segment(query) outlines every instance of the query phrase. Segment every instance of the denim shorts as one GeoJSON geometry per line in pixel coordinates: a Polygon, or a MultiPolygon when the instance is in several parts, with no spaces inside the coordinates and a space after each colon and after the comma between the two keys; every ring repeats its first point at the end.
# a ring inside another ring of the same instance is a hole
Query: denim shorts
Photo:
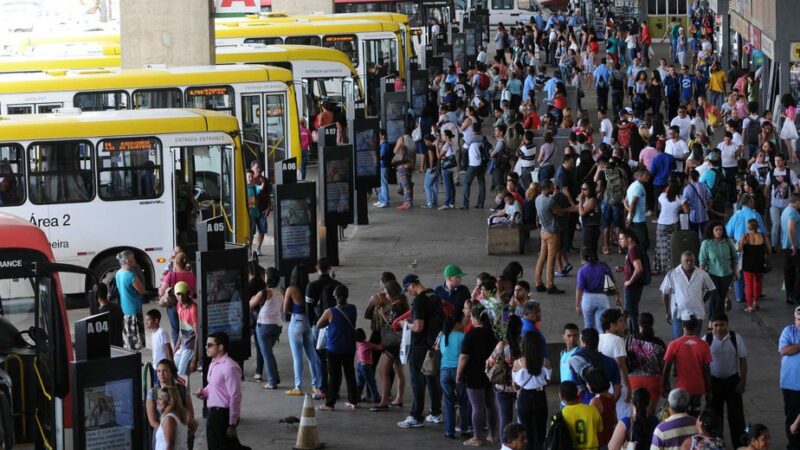
{"type": "Polygon", "coordinates": [[[257,230],[259,234],[266,235],[268,230],[268,222],[267,217],[263,215],[265,214],[260,214],[259,217],[256,222],[256,230],[257,230]]]}
{"type": "Polygon", "coordinates": [[[617,205],[612,205],[604,201],[601,204],[601,228],[607,229],[605,228],[615,227],[622,228],[624,227],[623,216],[623,208],[621,204],[617,205]]]}

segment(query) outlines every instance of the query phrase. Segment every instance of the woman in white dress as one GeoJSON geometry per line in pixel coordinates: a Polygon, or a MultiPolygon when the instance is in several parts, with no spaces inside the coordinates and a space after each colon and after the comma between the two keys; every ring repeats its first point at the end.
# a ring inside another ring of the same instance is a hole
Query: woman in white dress
{"type": "Polygon", "coordinates": [[[158,405],[162,412],[160,425],[155,434],[155,450],[188,450],[188,439],[187,414],[176,388],[174,387],[166,387],[161,389],[158,395],[158,405]]]}

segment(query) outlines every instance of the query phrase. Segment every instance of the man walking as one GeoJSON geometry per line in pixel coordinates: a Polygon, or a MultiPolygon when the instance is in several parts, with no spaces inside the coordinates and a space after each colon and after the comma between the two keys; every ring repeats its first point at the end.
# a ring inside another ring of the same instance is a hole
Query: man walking
{"type": "Polygon", "coordinates": [[[676,388],[670,392],[668,397],[669,417],[657,426],[654,431],[650,450],[680,450],[683,442],[697,432],[696,425],[696,418],[687,414],[689,408],[690,398],[688,393],[684,389],[676,388]]]}
{"type": "Polygon", "coordinates": [[[791,450],[800,450],[800,434],[791,433],[789,427],[800,414],[800,306],[794,309],[794,323],[785,327],[782,332],[779,340],[778,349],[781,357],[780,386],[783,394],[785,419],[785,429],[789,444],[787,448],[791,450]]]}
{"type": "Polygon", "coordinates": [[[797,304],[800,299],[800,279],[797,278],[800,273],[800,210],[800,195],[792,194],[789,204],[784,210],[780,217],[781,231],[781,243],[785,257],[784,261],[784,276],[786,296],[786,303],[791,304],[797,304]]]}
{"type": "Polygon", "coordinates": [[[442,423],[441,408],[441,390],[439,381],[437,377],[424,375],[421,370],[427,352],[431,348],[443,325],[443,316],[441,299],[437,297],[433,290],[426,288],[415,274],[408,274],[404,278],[402,283],[405,291],[414,297],[411,309],[412,314],[409,322],[411,333],[411,340],[407,363],[412,390],[413,401],[410,415],[404,420],[396,424],[401,428],[419,428],[423,426],[425,421],[436,423],[442,423]],[[431,414],[425,417],[424,412],[426,384],[431,400],[431,414]]]}
{"type": "Polygon", "coordinates": [[[705,341],[710,345],[712,360],[710,367],[712,400],[710,404],[720,418],[717,429],[714,434],[720,438],[724,437],[723,411],[726,405],[729,429],[732,442],[736,443],[737,437],[743,436],[745,424],[742,396],[746,385],[748,367],[747,362],[747,352],[741,335],[729,330],[728,325],[728,316],[724,313],[717,313],[710,319],[714,331],[705,335],[705,341]]]}
{"type": "Polygon", "coordinates": [[[638,239],[632,231],[626,229],[620,232],[618,236],[618,242],[621,250],[626,252],[625,260],[622,269],[624,276],[624,311],[628,314],[630,325],[629,329],[633,332],[638,329],[639,304],[642,296],[643,289],[644,261],[647,255],[640,247],[638,243],[638,239]]]}
{"type": "Polygon", "coordinates": [[[209,334],[206,344],[206,354],[211,360],[208,372],[208,382],[206,386],[197,391],[196,395],[199,399],[207,401],[208,413],[206,424],[207,445],[209,450],[239,448],[240,444],[237,435],[237,428],[239,419],[241,402],[241,385],[242,371],[238,364],[228,356],[227,349],[229,342],[229,336],[222,331],[209,334]]]}
{"type": "Polygon", "coordinates": [[[601,58],[600,63],[595,69],[593,73],[594,85],[597,95],[597,110],[607,110],[609,87],[612,73],[611,69],[607,66],[607,62],[606,58],[601,58]]]}
{"type": "Polygon", "coordinates": [[[681,256],[681,264],[667,273],[660,287],[662,294],[662,300],[665,310],[666,321],[672,326],[673,340],[683,335],[681,324],[682,320],[691,316],[696,317],[702,322],[704,318],[705,307],[703,301],[706,293],[715,290],[715,285],[707,273],[695,265],[695,255],[690,251],[685,251],[681,256]]]}
{"type": "Polygon", "coordinates": [[[138,267],[133,252],[129,250],[125,250],[116,255],[121,268],[115,273],[115,280],[123,313],[123,328],[122,332],[124,348],[137,351],[145,347],[144,322],[142,308],[142,296],[145,291],[145,287],[141,279],[137,274],[138,267]]]}
{"type": "Polygon", "coordinates": [[[690,399],[689,406],[690,414],[697,415],[700,411],[702,396],[710,397],[710,365],[712,357],[708,343],[696,336],[702,321],[692,315],[688,316],[684,315],[680,321],[682,325],[683,335],[669,343],[664,358],[664,366],[662,374],[662,380],[664,393],[670,392],[670,377],[672,373],[673,366],[677,366],[677,387],[689,393],[690,399]]]}
{"type": "Polygon", "coordinates": [[[649,237],[647,228],[646,205],[646,193],[644,185],[649,181],[650,173],[645,169],[640,169],[634,175],[635,181],[628,186],[624,203],[625,208],[629,211],[626,217],[626,227],[632,231],[638,239],[640,248],[646,253],[649,249],[649,237]]]}

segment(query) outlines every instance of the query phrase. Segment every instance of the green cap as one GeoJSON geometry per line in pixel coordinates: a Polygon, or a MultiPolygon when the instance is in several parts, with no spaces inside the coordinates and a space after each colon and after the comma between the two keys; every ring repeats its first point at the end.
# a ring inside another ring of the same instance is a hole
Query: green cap
{"type": "Polygon", "coordinates": [[[454,276],[462,277],[466,275],[460,268],[459,266],[451,264],[451,265],[446,266],[444,270],[444,277],[447,278],[454,276]]]}

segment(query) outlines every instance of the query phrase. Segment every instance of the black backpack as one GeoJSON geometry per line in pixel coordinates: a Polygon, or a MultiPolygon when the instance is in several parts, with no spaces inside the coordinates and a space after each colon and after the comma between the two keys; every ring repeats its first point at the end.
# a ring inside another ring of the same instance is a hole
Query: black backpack
{"type": "Polygon", "coordinates": [[[547,432],[543,448],[545,450],[573,450],[573,441],[568,427],[561,412],[557,412],[551,419],[547,432]]]}
{"type": "Polygon", "coordinates": [[[760,117],[754,119],[751,118],[746,129],[744,130],[745,136],[744,135],[745,142],[749,145],[758,145],[759,138],[761,126],[760,117]]]}
{"type": "Polygon", "coordinates": [[[730,199],[730,184],[724,176],[723,171],[719,168],[712,168],[716,175],[716,177],[713,188],[711,191],[711,208],[719,214],[724,214],[730,199]]]}

